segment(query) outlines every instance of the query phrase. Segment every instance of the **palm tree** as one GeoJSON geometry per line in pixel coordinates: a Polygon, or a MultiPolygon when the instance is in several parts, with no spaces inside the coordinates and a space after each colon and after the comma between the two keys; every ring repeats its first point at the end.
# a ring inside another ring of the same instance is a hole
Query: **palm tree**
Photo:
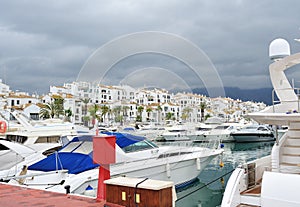
{"type": "Polygon", "coordinates": [[[56,101],[49,103],[44,104],[41,108],[39,114],[41,118],[45,119],[50,118],[55,118],[53,117],[59,118],[60,115],[64,115],[63,103],[63,99],[59,99],[59,101],[56,101]]]}
{"type": "Polygon", "coordinates": [[[142,106],[138,106],[137,110],[139,114],[137,117],[137,121],[141,122],[142,120],[142,113],[144,109],[144,107],[142,106]]]}
{"type": "Polygon", "coordinates": [[[159,104],[156,109],[158,112],[158,120],[156,121],[161,122],[161,114],[162,108],[159,104]]]}
{"type": "Polygon", "coordinates": [[[204,110],[206,109],[207,105],[205,102],[201,102],[200,104],[201,116],[201,122],[205,121],[204,120],[204,110]]]}
{"type": "Polygon", "coordinates": [[[130,107],[128,106],[124,106],[122,107],[123,119],[123,123],[127,122],[126,121],[126,117],[128,117],[128,112],[127,112],[130,107]]]}
{"type": "Polygon", "coordinates": [[[87,112],[88,108],[87,110],[87,105],[90,101],[90,98],[83,98],[85,99],[80,99],[80,101],[84,103],[84,110],[82,111],[84,116],[85,114],[86,116],[87,112]]]}
{"type": "Polygon", "coordinates": [[[61,115],[64,115],[64,99],[62,98],[57,98],[54,100],[54,103],[56,106],[55,114],[57,118],[58,117],[61,115]]]}
{"type": "Polygon", "coordinates": [[[206,119],[204,120],[206,120],[212,116],[210,114],[206,114],[204,118],[206,119]]]}
{"type": "Polygon", "coordinates": [[[172,112],[168,112],[166,115],[166,120],[171,120],[175,118],[173,113],[172,112]]]}
{"type": "Polygon", "coordinates": [[[100,117],[98,113],[99,111],[99,106],[96,104],[94,104],[88,108],[88,110],[90,114],[91,118],[92,116],[92,123],[94,128],[96,118],[99,122],[100,121],[100,117]]]}
{"type": "Polygon", "coordinates": [[[83,115],[82,120],[84,124],[84,126],[87,126],[88,125],[88,121],[89,119],[83,117],[87,116],[87,112],[88,110],[87,105],[90,101],[90,98],[83,98],[85,99],[80,99],[80,101],[84,103],[84,106],[82,112],[83,115]]]}
{"type": "Polygon", "coordinates": [[[42,106],[39,113],[40,118],[46,119],[50,118],[54,118],[55,112],[55,105],[52,101],[51,103],[47,103],[42,106]]]}
{"type": "Polygon", "coordinates": [[[113,111],[115,122],[121,122],[122,121],[122,117],[120,113],[121,113],[122,107],[120,106],[115,106],[113,109],[113,111]]]}
{"type": "Polygon", "coordinates": [[[190,114],[192,111],[193,110],[189,107],[185,107],[182,112],[182,119],[186,121],[189,117],[190,119],[190,114]]]}
{"type": "Polygon", "coordinates": [[[149,106],[146,110],[147,114],[147,119],[149,122],[150,118],[150,113],[151,113],[153,109],[150,107],[149,106]]]}
{"type": "Polygon", "coordinates": [[[101,108],[101,120],[103,123],[106,115],[109,111],[109,107],[105,105],[101,106],[100,110],[101,108]]]}
{"type": "Polygon", "coordinates": [[[66,109],[64,112],[65,118],[66,121],[70,121],[70,118],[73,114],[71,108],[68,108],[70,109],[66,109]]]}

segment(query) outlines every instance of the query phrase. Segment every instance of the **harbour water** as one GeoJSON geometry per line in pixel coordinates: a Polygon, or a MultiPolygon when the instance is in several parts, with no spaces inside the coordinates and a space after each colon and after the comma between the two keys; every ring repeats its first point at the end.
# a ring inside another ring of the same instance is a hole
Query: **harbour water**
{"type": "MultiPolygon", "coordinates": [[[[183,189],[181,189],[177,192],[177,196],[176,207],[212,207],[219,206],[221,203],[224,190],[231,173],[238,165],[270,154],[274,142],[257,142],[255,143],[224,143],[224,152],[222,158],[220,157],[215,158],[211,164],[203,171],[195,182],[191,185],[183,189]],[[221,168],[219,164],[221,159],[225,166],[221,168]]],[[[194,145],[200,145],[199,143],[194,145]]]]}

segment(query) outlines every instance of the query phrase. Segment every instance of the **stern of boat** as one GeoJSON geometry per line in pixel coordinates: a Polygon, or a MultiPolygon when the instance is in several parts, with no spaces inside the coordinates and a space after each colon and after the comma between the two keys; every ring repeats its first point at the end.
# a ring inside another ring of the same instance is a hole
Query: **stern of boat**
{"type": "Polygon", "coordinates": [[[222,202],[221,207],[235,207],[241,204],[257,206],[260,206],[260,202],[261,186],[262,178],[265,171],[271,171],[271,157],[269,156],[264,157],[248,163],[235,169],[229,179],[224,193],[222,202]]]}

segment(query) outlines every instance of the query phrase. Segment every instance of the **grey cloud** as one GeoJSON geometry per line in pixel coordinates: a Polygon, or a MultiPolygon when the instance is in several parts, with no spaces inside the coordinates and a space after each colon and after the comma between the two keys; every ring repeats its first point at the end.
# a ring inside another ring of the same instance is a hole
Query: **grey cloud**
{"type": "MultiPolygon", "coordinates": [[[[6,79],[13,89],[48,92],[49,85],[61,85],[67,81],[74,81],[86,59],[99,47],[109,41],[119,36],[134,32],[154,30],[173,33],[180,35],[194,43],[205,52],[215,65],[225,86],[237,86],[243,88],[271,87],[268,72],[268,66],[270,62],[268,56],[268,45],[274,38],[282,37],[290,41],[293,52],[299,51],[299,45],[292,40],[300,36],[299,25],[300,14],[299,12],[300,2],[288,0],[284,1],[273,1],[269,0],[255,1],[239,0],[217,1],[194,0],[180,1],[155,1],[145,0],[137,1],[131,0],[125,1],[109,0],[97,1],[62,0],[57,2],[32,0],[26,1],[1,1],[0,14],[0,78],[6,79]]],[[[185,77],[189,85],[192,81],[192,73],[178,61],[156,57],[145,57],[138,60],[134,58],[122,61],[119,68],[128,69],[123,73],[113,73],[117,80],[138,69],[151,67],[172,68],[185,77]]],[[[294,71],[287,75],[296,79],[300,74],[294,71]]]]}

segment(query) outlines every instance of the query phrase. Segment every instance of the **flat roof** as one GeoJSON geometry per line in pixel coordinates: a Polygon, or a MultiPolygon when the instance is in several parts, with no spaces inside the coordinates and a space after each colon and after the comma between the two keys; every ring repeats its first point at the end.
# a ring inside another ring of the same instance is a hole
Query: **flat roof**
{"type": "Polygon", "coordinates": [[[0,206],[12,207],[19,206],[17,207],[24,206],[22,207],[28,206],[32,207],[33,206],[61,207],[76,206],[91,207],[95,207],[104,206],[105,202],[103,201],[98,201],[94,198],[90,198],[85,196],[80,196],[69,194],[65,194],[48,191],[35,189],[8,184],[4,183],[0,183],[0,206]]]}
{"type": "Polygon", "coordinates": [[[140,178],[122,177],[118,177],[114,178],[107,180],[104,181],[105,184],[130,187],[134,188],[139,183],[138,188],[153,190],[160,190],[166,188],[173,187],[173,182],[169,181],[164,181],[148,179],[140,178]]]}

